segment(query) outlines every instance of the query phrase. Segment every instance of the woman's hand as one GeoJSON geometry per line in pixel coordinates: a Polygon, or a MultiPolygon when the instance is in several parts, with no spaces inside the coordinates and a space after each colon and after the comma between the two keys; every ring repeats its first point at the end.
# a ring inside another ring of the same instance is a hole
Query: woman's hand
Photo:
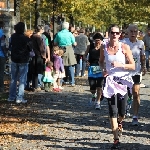
{"type": "Polygon", "coordinates": [[[49,60],[47,57],[45,61],[47,63],[49,60]]]}
{"type": "Polygon", "coordinates": [[[107,70],[104,69],[102,73],[103,74],[103,78],[104,77],[108,76],[107,70]]]}

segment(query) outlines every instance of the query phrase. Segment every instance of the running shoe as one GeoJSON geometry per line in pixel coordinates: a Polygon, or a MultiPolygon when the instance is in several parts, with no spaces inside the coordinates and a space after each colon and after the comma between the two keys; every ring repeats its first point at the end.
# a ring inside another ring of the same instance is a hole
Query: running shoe
{"type": "Polygon", "coordinates": [[[134,126],[138,126],[139,125],[138,118],[133,118],[132,121],[132,125],[134,126]]]}
{"type": "Polygon", "coordinates": [[[120,148],[120,144],[119,139],[115,139],[112,147],[110,148],[113,149],[119,149],[120,148]]]}
{"type": "Polygon", "coordinates": [[[96,103],[95,108],[96,110],[100,110],[101,108],[100,103],[96,103]]]}
{"type": "Polygon", "coordinates": [[[91,99],[90,100],[89,104],[90,102],[90,105],[94,105],[96,100],[96,94],[93,94],[91,99]]]}
{"type": "Polygon", "coordinates": [[[18,104],[23,103],[23,104],[27,103],[27,100],[21,99],[23,100],[17,99],[16,102],[18,104]]]}
{"type": "Polygon", "coordinates": [[[60,89],[58,88],[53,88],[53,91],[58,92],[60,92],[60,89]]]}

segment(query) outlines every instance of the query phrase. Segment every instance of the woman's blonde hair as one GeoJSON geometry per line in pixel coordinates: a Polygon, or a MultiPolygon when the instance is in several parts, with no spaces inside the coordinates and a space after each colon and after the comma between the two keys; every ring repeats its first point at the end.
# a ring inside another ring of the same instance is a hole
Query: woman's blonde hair
{"type": "Polygon", "coordinates": [[[33,33],[33,31],[29,29],[24,33],[26,35],[24,36],[30,37],[33,33]]]}

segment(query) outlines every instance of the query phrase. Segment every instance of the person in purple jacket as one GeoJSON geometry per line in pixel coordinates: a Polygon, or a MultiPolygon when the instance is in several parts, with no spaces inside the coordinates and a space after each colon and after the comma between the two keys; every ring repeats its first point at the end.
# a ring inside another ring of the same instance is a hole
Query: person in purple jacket
{"type": "Polygon", "coordinates": [[[63,61],[62,57],[64,53],[64,50],[60,49],[58,55],[59,55],[60,65],[60,69],[58,81],[58,87],[61,91],[63,88],[61,85],[61,82],[65,76],[65,70],[63,61]]]}
{"type": "Polygon", "coordinates": [[[60,80],[62,77],[62,72],[64,72],[64,69],[62,61],[60,56],[59,55],[60,50],[61,50],[58,46],[54,46],[53,51],[54,55],[53,53],[53,63],[54,67],[53,65],[54,69],[54,85],[53,90],[58,92],[63,89],[62,88],[61,86],[60,88],[60,80]]]}

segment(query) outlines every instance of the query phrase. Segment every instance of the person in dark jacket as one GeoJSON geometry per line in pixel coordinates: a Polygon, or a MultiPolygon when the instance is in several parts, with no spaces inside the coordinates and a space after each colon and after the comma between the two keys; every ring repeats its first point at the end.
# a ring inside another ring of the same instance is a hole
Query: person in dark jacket
{"type": "Polygon", "coordinates": [[[11,50],[11,82],[9,92],[9,96],[8,101],[15,101],[16,99],[16,103],[25,103],[28,101],[24,99],[24,88],[27,76],[28,67],[29,57],[29,52],[30,52],[32,48],[31,48],[29,43],[30,39],[28,37],[24,35],[25,25],[23,22],[20,22],[15,25],[15,33],[11,35],[11,44],[10,42],[11,50]],[[18,93],[17,91],[17,81],[19,81],[18,93]]]}
{"type": "Polygon", "coordinates": [[[38,84],[40,81],[41,79],[40,76],[38,81],[38,74],[42,74],[41,75],[44,73],[45,67],[44,69],[46,58],[46,54],[45,45],[43,40],[41,36],[41,35],[43,32],[43,27],[39,25],[35,28],[35,31],[36,33],[32,35],[31,40],[32,40],[33,50],[35,54],[35,55],[32,59],[32,85],[33,91],[37,91],[41,89],[42,88],[38,84]]]}

